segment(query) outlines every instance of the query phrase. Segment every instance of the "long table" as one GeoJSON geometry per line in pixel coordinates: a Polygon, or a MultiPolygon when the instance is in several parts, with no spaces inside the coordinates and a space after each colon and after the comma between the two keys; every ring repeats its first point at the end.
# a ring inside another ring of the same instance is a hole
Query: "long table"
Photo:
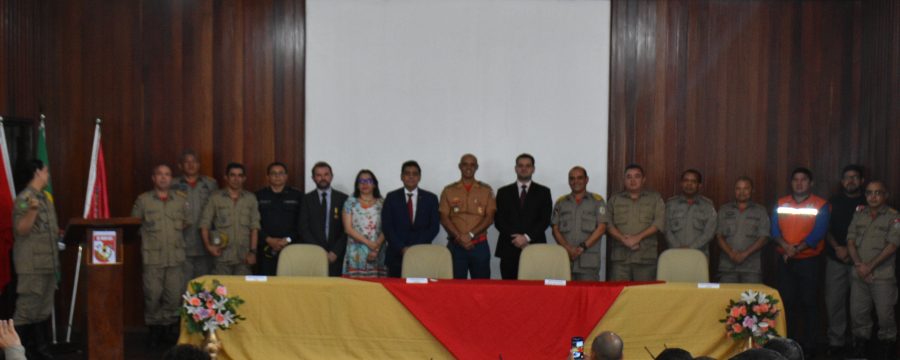
{"type": "MultiPolygon", "coordinates": [[[[717,321],[725,315],[725,306],[747,288],[765,292],[781,299],[776,291],[763,285],[722,284],[718,289],[698,288],[697,284],[654,284],[638,285],[605,283],[547,286],[540,282],[489,280],[443,280],[428,284],[406,284],[401,280],[364,281],[338,278],[269,277],[264,281],[247,281],[244,277],[207,276],[196,279],[209,285],[215,278],[227,286],[230,295],[238,295],[247,302],[238,309],[246,319],[229,330],[217,332],[224,346],[221,359],[293,359],[356,358],[379,359],[526,358],[516,351],[544,343],[551,343],[553,348],[537,348],[565,358],[571,336],[584,336],[587,344],[603,330],[617,332],[625,341],[625,359],[649,359],[648,350],[655,355],[666,346],[684,348],[696,355],[724,358],[737,352],[740,346],[724,334],[724,326],[717,321]],[[497,345],[488,352],[465,347],[468,342],[476,348],[485,338],[497,345]],[[435,314],[444,316],[453,308],[466,312],[450,316],[428,317],[435,314]],[[534,319],[519,312],[507,316],[508,309],[526,310],[534,319]],[[552,333],[550,329],[567,329],[562,333],[552,333]],[[580,333],[582,324],[593,324],[580,333]],[[512,326],[503,322],[513,319],[512,326]]],[[[183,326],[180,343],[201,344],[202,334],[188,334],[183,326]]],[[[783,311],[775,326],[784,335],[785,325],[783,311]]]]}

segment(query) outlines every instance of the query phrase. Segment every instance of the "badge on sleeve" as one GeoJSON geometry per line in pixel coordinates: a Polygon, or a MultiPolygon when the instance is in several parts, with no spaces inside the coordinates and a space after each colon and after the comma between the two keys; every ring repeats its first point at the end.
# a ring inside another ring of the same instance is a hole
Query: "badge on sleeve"
{"type": "Polygon", "coordinates": [[[606,211],[606,208],[604,206],[600,206],[598,209],[598,210],[601,215],[605,215],[606,211]]]}

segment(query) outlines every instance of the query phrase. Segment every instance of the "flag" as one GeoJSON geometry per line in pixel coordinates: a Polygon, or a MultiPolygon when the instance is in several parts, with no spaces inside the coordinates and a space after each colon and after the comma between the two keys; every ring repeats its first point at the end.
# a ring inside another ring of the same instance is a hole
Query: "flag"
{"type": "Polygon", "coordinates": [[[2,117],[0,117],[0,148],[3,170],[0,174],[0,293],[3,290],[12,278],[12,273],[10,261],[10,252],[12,248],[14,240],[12,217],[13,202],[15,197],[15,193],[7,143],[4,129],[2,123],[2,117]]]}
{"type": "Polygon", "coordinates": [[[110,217],[109,212],[105,164],[101,142],[100,119],[97,119],[91,156],[91,161],[90,165],[83,217],[87,219],[101,219],[110,217]]]}
{"type": "MultiPolygon", "coordinates": [[[[41,161],[47,169],[49,167],[49,160],[47,148],[46,135],[45,123],[44,121],[45,117],[42,113],[39,128],[39,132],[37,148],[37,159],[41,161]]],[[[54,201],[52,190],[51,181],[49,178],[47,184],[43,191],[44,193],[50,201],[52,205],[54,201]]]]}

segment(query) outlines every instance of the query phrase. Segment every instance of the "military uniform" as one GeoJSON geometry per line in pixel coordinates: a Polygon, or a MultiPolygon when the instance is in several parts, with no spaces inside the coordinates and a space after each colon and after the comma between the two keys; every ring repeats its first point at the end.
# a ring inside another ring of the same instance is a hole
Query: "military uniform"
{"type": "MultiPolygon", "coordinates": [[[[730,202],[721,206],[717,219],[717,227],[716,234],[723,236],[727,244],[736,251],[743,251],[751,246],[762,237],[768,237],[770,229],[770,223],[767,211],[762,205],[751,202],[747,203],[745,209],[741,210],[736,202],[730,202]]],[[[721,283],[762,283],[760,252],[758,251],[749,256],[740,264],[734,264],[724,251],[720,256],[718,268],[721,283]]]]}
{"type": "MultiPolygon", "coordinates": [[[[870,283],[860,279],[857,272],[853,271],[851,278],[850,310],[853,335],[858,338],[869,338],[872,330],[871,312],[873,304],[878,318],[878,332],[877,336],[879,340],[894,341],[897,336],[894,307],[897,301],[898,293],[895,272],[895,255],[892,255],[871,271],[874,279],[870,283]]],[[[900,214],[896,210],[885,205],[873,217],[868,207],[860,206],[848,228],[847,241],[855,245],[860,260],[866,262],[875,258],[890,244],[900,247],[900,214]]]]}
{"type": "Polygon", "coordinates": [[[689,199],[682,195],[678,195],[666,200],[666,240],[669,248],[687,248],[701,250],[709,257],[708,244],[713,237],[716,227],[716,211],[711,200],[701,195],[697,195],[694,199],[689,199]]]}
{"type": "Polygon", "coordinates": [[[216,181],[208,176],[199,176],[196,182],[193,186],[183,177],[176,179],[172,187],[173,190],[181,191],[186,194],[186,203],[187,219],[190,225],[183,230],[183,236],[186,259],[184,263],[184,276],[187,281],[200,276],[209,274],[212,267],[212,258],[205,248],[200,233],[200,222],[202,213],[210,195],[218,189],[216,181]]]}
{"type": "MultiPolygon", "coordinates": [[[[552,224],[558,226],[559,231],[571,246],[578,246],[587,240],[600,224],[609,223],[609,214],[606,203],[602,196],[598,194],[586,192],[579,204],[572,194],[561,196],[556,201],[551,219],[552,224]]],[[[599,281],[599,271],[602,264],[600,240],[587,249],[571,264],[573,279],[578,280],[590,280],[599,281]]]]}
{"type": "MultiPolygon", "coordinates": [[[[496,213],[496,203],[491,186],[476,180],[468,191],[462,181],[457,181],[445,187],[441,193],[439,209],[440,214],[447,216],[457,229],[463,234],[470,232],[489,214],[496,213]]],[[[466,250],[453,239],[448,237],[448,247],[453,258],[454,278],[461,279],[466,279],[471,270],[471,278],[490,278],[490,252],[487,242],[486,231],[475,234],[472,241],[476,246],[471,250],[466,250]]]]}
{"type": "Polygon", "coordinates": [[[13,227],[24,216],[29,212],[29,199],[37,199],[39,203],[35,220],[29,233],[23,234],[15,233],[15,241],[13,249],[13,259],[18,280],[16,291],[18,295],[15,306],[14,321],[17,326],[39,323],[48,319],[51,314],[57,281],[56,274],[59,270],[59,262],[57,242],[59,228],[53,202],[41,191],[27,187],[15,198],[13,214],[13,227]]]}
{"type": "Polygon", "coordinates": [[[165,200],[158,197],[155,191],[149,191],[140,195],[135,202],[131,215],[142,219],[141,236],[141,248],[143,264],[143,277],[145,324],[150,325],[168,325],[176,322],[181,301],[180,295],[184,288],[184,267],[185,257],[183,231],[189,224],[186,208],[186,198],[183,192],[169,190],[165,200]]]}
{"type": "Polygon", "coordinates": [[[260,217],[257,200],[254,194],[243,190],[236,201],[232,200],[227,189],[215,191],[210,197],[202,214],[200,227],[209,230],[209,238],[211,242],[217,237],[228,244],[222,250],[221,256],[214,258],[213,274],[232,275],[246,275],[251,274],[250,266],[244,262],[245,257],[250,250],[251,231],[260,229],[260,217]]]}
{"type": "Polygon", "coordinates": [[[624,235],[632,235],[637,234],[654,225],[658,232],[640,241],[640,248],[636,251],[631,250],[617,240],[613,242],[610,258],[612,267],[610,276],[610,280],[624,280],[647,281],[656,279],[656,268],[658,252],[658,237],[665,229],[665,205],[659,193],[653,191],[645,190],[639,194],[638,199],[632,200],[627,190],[611,197],[608,204],[610,215],[610,224],[616,228],[624,235]]]}

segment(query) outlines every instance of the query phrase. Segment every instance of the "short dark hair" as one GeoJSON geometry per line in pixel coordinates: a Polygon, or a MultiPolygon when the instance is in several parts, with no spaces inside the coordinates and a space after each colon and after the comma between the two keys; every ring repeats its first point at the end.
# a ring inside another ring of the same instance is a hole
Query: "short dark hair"
{"type": "Polygon", "coordinates": [[[584,176],[587,178],[589,177],[585,168],[579,165],[577,165],[572,168],[571,168],[569,172],[570,172],[573,170],[578,170],[582,171],[584,176]]]}
{"type": "Polygon", "coordinates": [[[26,164],[26,169],[28,176],[29,180],[34,177],[35,172],[42,170],[46,167],[43,161],[38,159],[30,159],[26,164]]]}
{"type": "Polygon", "coordinates": [[[761,348],[751,349],[742,352],[730,358],[729,360],[783,360],[786,358],[777,352],[772,350],[761,348]]]}
{"type": "Polygon", "coordinates": [[[691,353],[684,349],[678,348],[667,348],[657,355],[656,360],[693,360],[691,353]]]}
{"type": "Polygon", "coordinates": [[[360,177],[364,174],[368,174],[372,178],[373,182],[374,189],[373,190],[373,194],[374,198],[379,199],[381,198],[381,194],[379,189],[378,182],[377,178],[371,170],[365,169],[361,169],[358,173],[354,182],[354,188],[353,197],[360,198],[359,183],[360,177]]]}
{"type": "Polygon", "coordinates": [[[323,161],[320,161],[315,163],[311,169],[311,174],[314,175],[317,168],[323,167],[327,167],[329,171],[333,174],[333,172],[331,167],[327,162],[323,161]]]}
{"type": "Polygon", "coordinates": [[[171,173],[172,169],[169,165],[164,163],[159,163],[161,164],[158,164],[152,168],[152,173],[154,176],[159,168],[165,167],[169,169],[171,173]]]}
{"type": "Polygon", "coordinates": [[[421,168],[417,161],[413,160],[409,160],[404,162],[401,166],[401,175],[403,172],[408,167],[415,167],[418,171],[421,176],[421,168]]]}
{"type": "Polygon", "coordinates": [[[266,172],[267,174],[271,172],[272,168],[276,166],[281,166],[285,171],[285,173],[288,173],[288,169],[286,165],[283,163],[278,161],[274,161],[267,166],[266,172]]]}
{"type": "Polygon", "coordinates": [[[516,164],[520,159],[525,158],[530,159],[533,165],[535,164],[535,160],[533,156],[531,154],[527,153],[522,153],[516,157],[516,164]]]}
{"type": "Polygon", "coordinates": [[[780,354],[789,360],[800,360],[804,359],[804,356],[802,348],[796,341],[788,338],[772,338],[767,341],[763,348],[772,350],[780,354]]]}
{"type": "Polygon", "coordinates": [[[808,168],[802,167],[797,167],[792,171],[790,179],[793,179],[795,175],[799,174],[803,174],[807,176],[810,181],[813,181],[813,177],[812,172],[808,168]]]}
{"type": "Polygon", "coordinates": [[[627,165],[623,173],[627,173],[628,171],[632,169],[636,169],[640,171],[643,176],[644,174],[644,170],[641,165],[640,165],[636,163],[632,163],[628,165],[627,165]]]}
{"type": "Polygon", "coordinates": [[[240,163],[235,162],[231,162],[226,165],[226,169],[225,174],[229,174],[232,169],[239,169],[243,172],[242,173],[246,174],[246,170],[244,166],[240,163]]]}
{"type": "Polygon", "coordinates": [[[684,179],[684,176],[689,173],[692,173],[696,175],[698,179],[698,182],[702,184],[703,183],[702,179],[702,175],[699,170],[691,168],[686,170],[681,174],[681,179],[684,179]]]}
{"type": "Polygon", "coordinates": [[[180,161],[184,161],[186,157],[190,156],[194,157],[199,163],[199,158],[195,151],[191,149],[187,149],[182,152],[182,153],[180,157],[180,161]]]}
{"type": "Polygon", "coordinates": [[[864,174],[864,170],[862,166],[855,164],[849,164],[842,169],[841,176],[843,176],[849,171],[854,171],[858,173],[860,177],[864,177],[863,174],[864,174]]]}
{"type": "Polygon", "coordinates": [[[182,344],[170,348],[163,356],[163,360],[209,360],[210,358],[209,354],[194,345],[186,344],[182,344]]]}
{"type": "Polygon", "coordinates": [[[736,179],[735,183],[742,181],[748,182],[752,188],[754,187],[754,183],[752,179],[750,177],[746,176],[740,176],[736,179]]]}

